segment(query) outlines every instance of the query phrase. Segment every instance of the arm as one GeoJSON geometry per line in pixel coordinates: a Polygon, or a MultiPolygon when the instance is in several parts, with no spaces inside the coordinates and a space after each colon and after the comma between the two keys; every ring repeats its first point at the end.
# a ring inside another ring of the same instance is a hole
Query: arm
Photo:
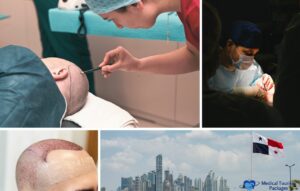
{"type": "Polygon", "coordinates": [[[179,74],[191,72],[198,70],[199,70],[199,53],[197,49],[188,44],[187,45],[181,48],[168,53],[159,55],[151,56],[144,58],[140,59],[140,65],[138,69],[140,71],[156,73],[163,74],[179,74]]]}
{"type": "Polygon", "coordinates": [[[168,53],[157,55],[147,57],[139,59],[131,55],[127,50],[122,47],[119,47],[106,53],[103,61],[99,66],[104,68],[102,68],[102,72],[106,78],[111,72],[118,70],[147,72],[163,74],[178,74],[190,72],[195,71],[199,69],[199,51],[194,47],[191,44],[187,43],[187,45],[181,48],[168,53]],[[109,65],[110,59],[114,59],[114,65],[109,65]]]}

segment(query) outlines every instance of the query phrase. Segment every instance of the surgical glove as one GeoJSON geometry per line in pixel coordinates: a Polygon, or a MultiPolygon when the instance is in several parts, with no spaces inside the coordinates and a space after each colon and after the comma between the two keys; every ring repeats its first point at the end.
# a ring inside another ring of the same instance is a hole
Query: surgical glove
{"type": "Polygon", "coordinates": [[[271,76],[267,74],[263,74],[262,77],[257,80],[256,80],[255,84],[258,88],[259,86],[259,90],[257,94],[257,97],[261,98],[268,104],[272,106],[273,104],[273,98],[275,91],[275,85],[273,80],[271,76]]]}

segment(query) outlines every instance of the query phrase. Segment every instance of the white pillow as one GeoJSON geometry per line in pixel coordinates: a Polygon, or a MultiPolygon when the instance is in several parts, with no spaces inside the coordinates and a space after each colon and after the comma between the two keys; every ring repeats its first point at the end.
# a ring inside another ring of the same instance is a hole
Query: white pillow
{"type": "Polygon", "coordinates": [[[138,127],[138,121],[126,111],[114,104],[110,102],[96,96],[91,93],[88,93],[87,101],[83,108],[78,112],[72,115],[65,118],[65,119],[73,122],[84,128],[93,128],[100,129],[98,128],[104,129],[102,128],[108,129],[126,127],[138,127]]]}

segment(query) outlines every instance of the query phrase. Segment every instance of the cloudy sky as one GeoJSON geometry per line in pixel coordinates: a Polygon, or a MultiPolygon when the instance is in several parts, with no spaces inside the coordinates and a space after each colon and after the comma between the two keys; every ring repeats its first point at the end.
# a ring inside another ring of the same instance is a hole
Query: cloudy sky
{"type": "MultiPolygon", "coordinates": [[[[227,179],[231,190],[238,190],[243,181],[251,177],[251,160],[252,140],[251,131],[101,131],[101,186],[106,188],[108,191],[115,190],[121,183],[121,177],[125,177],[141,175],[155,169],[155,157],[159,154],[163,154],[163,170],[169,169],[173,174],[177,178],[180,173],[194,179],[199,178],[204,179],[209,171],[213,170],[217,176],[222,176],[227,179]]],[[[280,157],[268,156],[260,154],[253,154],[253,179],[257,181],[289,181],[289,171],[285,164],[297,163],[292,169],[292,177],[296,177],[300,180],[300,131],[253,131],[266,137],[282,142],[284,145],[284,155],[280,157]]]]}

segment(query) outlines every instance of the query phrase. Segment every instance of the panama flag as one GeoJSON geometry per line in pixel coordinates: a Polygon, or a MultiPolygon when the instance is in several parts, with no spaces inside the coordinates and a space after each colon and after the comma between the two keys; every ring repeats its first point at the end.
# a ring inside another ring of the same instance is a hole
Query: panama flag
{"type": "Polygon", "coordinates": [[[253,133],[253,153],[259,153],[267,155],[273,155],[278,156],[283,154],[283,148],[284,148],[282,143],[271,139],[267,138],[255,133],[253,133]]]}

